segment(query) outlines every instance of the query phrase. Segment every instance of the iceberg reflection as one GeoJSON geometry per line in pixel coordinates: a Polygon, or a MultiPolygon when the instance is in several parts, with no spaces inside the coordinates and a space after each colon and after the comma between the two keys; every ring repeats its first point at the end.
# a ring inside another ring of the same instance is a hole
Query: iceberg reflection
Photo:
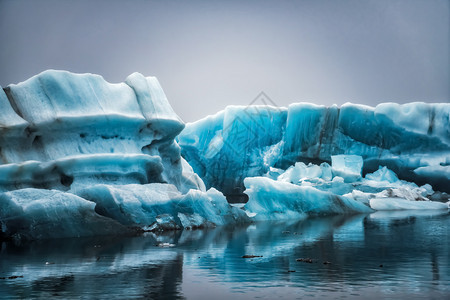
{"type": "Polygon", "coordinates": [[[222,227],[207,230],[177,231],[158,236],[151,234],[142,237],[112,238],[85,238],[42,241],[19,245],[10,243],[2,243],[0,262],[0,295],[4,298],[34,298],[55,297],[64,298],[78,296],[93,298],[123,297],[130,298],[204,298],[213,294],[219,299],[228,297],[232,294],[239,298],[244,297],[282,298],[339,296],[356,297],[384,297],[423,296],[440,297],[450,295],[450,270],[448,230],[450,223],[449,211],[395,211],[353,216],[338,216],[283,222],[261,222],[246,226],[232,228],[222,227]],[[243,258],[244,254],[263,257],[243,258]],[[13,279],[7,279],[12,276],[24,276],[13,279]]]}

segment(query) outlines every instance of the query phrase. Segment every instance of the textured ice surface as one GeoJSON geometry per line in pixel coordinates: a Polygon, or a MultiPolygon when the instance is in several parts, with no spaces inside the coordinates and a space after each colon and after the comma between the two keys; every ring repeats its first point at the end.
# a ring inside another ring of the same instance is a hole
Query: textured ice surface
{"type": "Polygon", "coordinates": [[[27,187],[66,189],[80,180],[85,182],[88,176],[90,184],[115,182],[122,183],[131,183],[168,182],[174,184],[185,193],[191,188],[199,188],[194,181],[182,175],[182,166],[179,146],[174,142],[174,138],[185,126],[171,108],[156,78],[152,77],[145,77],[138,73],[130,74],[125,83],[113,84],[106,82],[101,76],[90,74],[75,74],[63,71],[46,71],[21,83],[10,85],[0,92],[2,110],[0,144],[0,160],[2,164],[0,189],[8,190],[27,187]]]}
{"type": "Polygon", "coordinates": [[[297,103],[285,108],[278,108],[267,106],[229,107],[217,114],[187,125],[178,138],[184,156],[196,172],[204,181],[207,188],[212,186],[220,190],[232,200],[241,200],[244,189],[243,181],[245,177],[261,176],[274,169],[286,169],[297,162],[320,164],[324,162],[331,164],[332,155],[357,155],[363,158],[364,164],[362,175],[376,171],[381,166],[385,166],[394,171],[400,179],[408,180],[420,185],[430,183],[435,190],[450,192],[449,174],[448,167],[450,163],[450,104],[411,103],[407,104],[384,103],[374,107],[352,104],[348,103],[340,107],[334,106],[328,107],[305,103],[297,103]]]}
{"type": "Polygon", "coordinates": [[[94,185],[78,191],[77,194],[86,199],[96,203],[96,211],[102,215],[114,219],[124,225],[137,225],[148,230],[155,222],[161,226],[165,226],[172,222],[180,228],[233,224],[247,221],[247,217],[243,211],[232,207],[228,204],[223,194],[213,189],[206,192],[191,189],[187,194],[180,193],[174,185],[157,183],[142,185],[133,184],[125,185],[94,185]]]}
{"type": "Polygon", "coordinates": [[[249,216],[255,220],[301,218],[310,215],[365,213],[378,209],[444,209],[448,204],[430,202],[430,198],[444,199],[448,195],[433,190],[449,190],[450,140],[449,125],[450,105],[415,103],[402,105],[382,104],[374,108],[358,105],[346,104],[340,108],[301,103],[282,108],[267,106],[229,107],[215,115],[190,124],[183,130],[184,124],[173,111],[156,78],[134,73],[121,84],[109,84],[101,76],[89,74],[74,74],[63,71],[46,71],[18,84],[12,84],[0,91],[0,238],[43,238],[126,233],[132,231],[154,231],[206,227],[249,222],[249,216]],[[221,191],[238,201],[250,198],[244,210],[229,205],[221,191]]]}
{"type": "Polygon", "coordinates": [[[128,229],[112,219],[101,216],[94,211],[95,203],[86,200],[72,194],[54,190],[35,189],[29,188],[3,193],[0,194],[0,211],[1,229],[0,236],[9,237],[13,236],[30,239],[50,238],[73,237],[112,234],[110,233],[121,234],[129,232],[128,229]]]}
{"type": "Polygon", "coordinates": [[[297,183],[302,181],[311,180],[316,180],[320,179],[331,180],[332,178],[331,168],[328,163],[323,163],[319,166],[312,164],[307,165],[301,162],[297,162],[295,165],[290,167],[284,172],[278,176],[277,180],[286,182],[297,183]]]}
{"type": "Polygon", "coordinates": [[[75,74],[64,71],[49,70],[37,75],[22,83],[10,85],[0,91],[0,235],[7,237],[41,238],[113,234],[127,231],[131,228],[154,229],[169,228],[172,221],[175,228],[223,225],[247,220],[245,213],[229,206],[222,194],[214,190],[206,191],[204,183],[180,155],[180,148],[174,139],[185,126],[174,112],[156,78],[135,73],[129,76],[124,83],[112,84],[105,81],[101,76],[90,74],[75,74]]]}
{"type": "Polygon", "coordinates": [[[381,182],[386,181],[390,183],[394,183],[399,181],[399,180],[397,176],[394,172],[390,170],[386,167],[379,167],[379,169],[373,173],[366,174],[365,178],[369,180],[381,182]]]}
{"type": "Polygon", "coordinates": [[[363,160],[361,156],[355,155],[331,155],[332,167],[332,171],[335,176],[339,176],[343,178],[345,182],[353,182],[358,181],[361,177],[362,170],[363,164],[363,160]]]}
{"type": "Polygon", "coordinates": [[[333,172],[330,172],[330,167],[327,163],[323,163],[319,166],[311,163],[307,165],[299,162],[289,168],[275,180],[268,174],[264,177],[247,177],[244,182],[249,200],[245,206],[246,213],[256,220],[302,218],[311,215],[366,213],[376,210],[392,210],[425,209],[429,210],[440,209],[448,209],[450,202],[446,203],[434,201],[429,201],[434,192],[429,184],[420,187],[413,183],[400,180],[393,171],[381,166],[376,172],[367,174],[365,178],[361,178],[360,173],[362,166],[362,157],[351,155],[350,157],[341,155],[337,160],[333,157],[333,172]],[[343,175],[354,180],[346,181],[338,175],[343,175]],[[334,171],[337,166],[338,172],[334,171]]]}
{"type": "Polygon", "coordinates": [[[244,190],[243,179],[250,176],[259,176],[269,171],[269,165],[273,165],[274,159],[278,159],[282,146],[276,144],[282,140],[288,110],[265,106],[252,106],[246,107],[228,106],[225,110],[188,125],[178,137],[179,143],[182,147],[183,155],[196,172],[204,181],[207,188],[214,187],[228,195],[243,196],[242,191],[244,190]],[[267,129],[271,133],[264,134],[267,129]]]}
{"type": "Polygon", "coordinates": [[[405,199],[399,198],[374,198],[370,200],[370,205],[373,209],[378,210],[426,210],[443,209],[445,210],[449,208],[448,204],[439,202],[431,201],[410,201],[405,199]]]}
{"type": "Polygon", "coordinates": [[[258,220],[277,219],[286,219],[303,218],[309,215],[341,214],[364,213],[368,213],[373,211],[362,203],[346,197],[342,197],[333,193],[319,190],[310,186],[300,186],[285,182],[277,181],[264,177],[250,177],[243,180],[246,187],[245,193],[249,196],[249,200],[245,206],[247,212],[257,214],[253,217],[258,220]]]}

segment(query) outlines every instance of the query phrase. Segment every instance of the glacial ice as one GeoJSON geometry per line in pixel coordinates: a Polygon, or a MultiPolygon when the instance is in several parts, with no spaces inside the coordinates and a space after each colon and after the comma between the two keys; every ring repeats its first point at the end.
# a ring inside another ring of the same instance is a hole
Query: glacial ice
{"type": "MultiPolygon", "coordinates": [[[[164,222],[157,221],[158,216],[166,215],[170,217],[167,222],[175,224],[180,228],[222,225],[245,222],[248,219],[243,211],[230,206],[223,195],[213,188],[205,192],[198,190],[191,189],[188,193],[184,194],[180,193],[174,185],[157,183],[140,185],[134,184],[117,186],[109,185],[96,185],[87,187],[77,193],[83,198],[96,203],[96,211],[100,214],[115,220],[124,225],[140,225],[145,229],[149,226],[153,226],[155,222],[161,223],[161,226],[165,226],[164,222]]],[[[154,227],[155,230],[160,227],[154,227]]]]}
{"type": "MultiPolygon", "coordinates": [[[[107,83],[101,76],[89,74],[75,74],[63,71],[46,71],[21,83],[9,85],[2,94],[2,106],[7,107],[7,118],[15,121],[11,124],[7,122],[2,126],[6,136],[2,134],[1,143],[1,163],[8,168],[21,170],[24,164],[29,164],[24,168],[33,167],[27,162],[37,162],[34,170],[28,170],[23,174],[16,170],[17,179],[13,184],[19,187],[30,187],[53,186],[46,179],[61,177],[61,181],[76,181],[90,174],[96,174],[89,179],[94,183],[112,183],[111,178],[117,178],[117,182],[125,181],[137,183],[171,181],[179,188],[187,191],[189,187],[184,187],[179,175],[182,168],[178,145],[172,140],[183,129],[184,124],[172,110],[155,77],[144,77],[137,73],[130,75],[126,83],[116,84],[107,83]],[[31,176],[31,182],[27,180],[22,181],[20,176],[31,176]],[[20,125],[20,131],[9,132],[13,124],[14,129],[20,125]]],[[[2,181],[0,188],[10,190],[12,183],[2,181]]]]}
{"type": "Polygon", "coordinates": [[[101,76],[90,74],[74,74],[69,72],[49,70],[35,76],[22,83],[10,85],[0,91],[0,236],[31,239],[125,233],[129,231],[167,228],[165,221],[175,223],[175,228],[223,225],[247,220],[245,213],[230,206],[222,194],[214,190],[206,191],[204,183],[180,155],[180,148],[174,139],[185,126],[174,112],[156,78],[135,73],[129,76],[124,83],[112,84],[105,81],[101,76]]]}
{"type": "Polygon", "coordinates": [[[298,162],[294,164],[296,165],[290,167],[284,172],[277,177],[277,180],[295,183],[306,180],[311,180],[320,179],[331,180],[332,177],[331,168],[327,163],[323,163],[319,166],[311,164],[307,165],[302,162],[298,162]]]}
{"type": "Polygon", "coordinates": [[[345,182],[353,182],[358,181],[361,177],[362,173],[363,161],[362,157],[358,155],[331,155],[332,167],[332,172],[337,176],[343,177],[345,182]]]}
{"type": "Polygon", "coordinates": [[[287,110],[268,106],[252,106],[246,107],[228,106],[225,110],[213,115],[187,125],[177,139],[182,149],[183,156],[193,168],[194,172],[200,176],[206,184],[206,188],[215,187],[226,195],[237,197],[238,202],[243,202],[243,178],[253,176],[260,176],[268,171],[269,165],[273,165],[272,160],[278,158],[282,149],[280,145],[276,147],[277,142],[281,141],[287,117],[287,110]],[[271,134],[263,134],[269,127],[271,134]]]}
{"type": "Polygon", "coordinates": [[[373,209],[381,211],[392,210],[426,210],[443,209],[447,209],[450,207],[445,203],[433,201],[412,201],[400,198],[393,198],[385,197],[383,198],[376,198],[370,199],[370,205],[373,209]]]}
{"type": "Polygon", "coordinates": [[[305,103],[293,104],[287,108],[267,106],[230,106],[213,116],[185,125],[173,111],[156,78],[134,73],[121,84],[109,84],[101,76],[48,70],[21,83],[9,85],[0,92],[0,238],[35,239],[131,233],[209,227],[272,219],[297,219],[312,215],[369,213],[375,210],[432,209],[449,209],[448,194],[450,190],[450,104],[381,104],[375,108],[350,104],[328,107],[305,103]],[[248,202],[242,207],[229,205],[224,194],[232,201],[248,202]]]}
{"type": "Polygon", "coordinates": [[[20,238],[30,239],[75,237],[110,234],[124,234],[131,231],[114,220],[97,214],[94,210],[95,203],[83,199],[75,195],[55,190],[51,190],[27,188],[0,194],[0,212],[1,228],[0,237],[7,237],[15,235],[20,238]]]}
{"type": "Polygon", "coordinates": [[[254,219],[258,220],[295,219],[302,219],[309,215],[339,214],[358,213],[368,213],[374,211],[362,203],[347,197],[343,197],[326,191],[322,191],[311,186],[300,186],[290,183],[277,181],[264,177],[249,177],[244,180],[246,188],[246,193],[249,197],[249,201],[244,205],[247,212],[256,214],[254,219]]]}
{"type": "Polygon", "coordinates": [[[385,167],[379,167],[379,169],[373,173],[366,174],[365,179],[370,180],[377,182],[381,182],[386,181],[390,183],[398,182],[399,180],[396,174],[395,173],[384,166],[385,167]]]}
{"type": "Polygon", "coordinates": [[[405,104],[386,103],[373,107],[347,103],[340,107],[332,106],[328,107],[306,103],[297,103],[285,108],[279,108],[268,106],[230,106],[215,115],[188,124],[178,137],[182,154],[205,183],[207,188],[214,187],[223,192],[229,200],[239,202],[244,199],[244,178],[249,177],[262,176],[267,173],[279,169],[285,170],[297,162],[319,164],[324,162],[331,164],[332,156],[345,155],[357,155],[362,157],[363,163],[362,175],[374,172],[381,166],[385,166],[397,174],[398,178],[422,185],[429,182],[436,191],[450,192],[449,174],[450,156],[450,104],[411,103],[405,104]]]}
{"type": "Polygon", "coordinates": [[[380,167],[376,172],[367,174],[365,178],[361,178],[362,158],[354,155],[347,156],[346,155],[332,156],[332,167],[323,162],[320,166],[311,163],[307,165],[301,162],[297,162],[274,180],[268,173],[263,177],[248,177],[243,180],[249,200],[244,207],[248,215],[257,220],[284,219],[300,219],[310,215],[348,214],[373,212],[375,210],[397,210],[420,209],[424,210],[449,209],[450,202],[446,203],[434,201],[430,201],[429,197],[435,192],[429,184],[419,187],[415,183],[399,180],[394,172],[385,167],[380,167]],[[346,181],[342,176],[352,179],[346,181]]]}

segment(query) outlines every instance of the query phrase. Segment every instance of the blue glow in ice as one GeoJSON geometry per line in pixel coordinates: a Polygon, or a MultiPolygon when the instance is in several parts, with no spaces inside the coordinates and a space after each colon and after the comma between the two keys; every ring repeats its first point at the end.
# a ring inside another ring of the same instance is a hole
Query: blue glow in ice
{"type": "Polygon", "coordinates": [[[124,83],[112,84],[105,81],[101,76],[90,74],[75,74],[64,71],[49,70],[18,84],[13,84],[0,91],[0,237],[43,238],[126,233],[130,228],[153,229],[155,224],[162,228],[168,224],[159,224],[157,220],[172,220],[179,228],[222,225],[248,220],[245,213],[230,206],[222,194],[214,190],[206,191],[204,183],[180,155],[180,148],[174,139],[184,128],[184,124],[172,109],[156,78],[135,73],[129,76],[124,83]]]}
{"type": "Polygon", "coordinates": [[[228,107],[223,111],[193,123],[188,123],[178,138],[183,154],[195,171],[204,181],[207,187],[213,186],[220,190],[231,199],[239,199],[245,189],[243,182],[246,177],[261,176],[269,172],[270,168],[285,169],[298,162],[319,164],[325,162],[331,164],[332,156],[341,155],[361,155],[364,165],[362,174],[378,171],[379,166],[385,166],[392,170],[402,179],[422,184],[427,181],[437,190],[450,192],[448,164],[450,164],[450,133],[449,129],[450,103],[433,104],[416,102],[405,104],[386,103],[373,107],[348,103],[340,107],[334,106],[328,107],[305,103],[292,104],[287,108],[278,108],[262,106],[240,107],[228,107]]]}
{"type": "Polygon", "coordinates": [[[126,233],[132,230],[137,231],[208,227],[271,219],[303,218],[309,215],[366,213],[376,210],[409,209],[448,209],[447,194],[434,191],[449,191],[450,139],[449,124],[450,104],[381,104],[375,108],[350,104],[328,107],[304,103],[293,104],[287,108],[268,106],[228,107],[223,111],[186,126],[174,112],[156,78],[134,73],[121,84],[109,84],[101,76],[49,70],[37,75],[22,83],[10,85],[0,92],[0,237],[32,239],[126,233]],[[243,210],[229,205],[224,194],[235,200],[249,199],[243,210]]]}

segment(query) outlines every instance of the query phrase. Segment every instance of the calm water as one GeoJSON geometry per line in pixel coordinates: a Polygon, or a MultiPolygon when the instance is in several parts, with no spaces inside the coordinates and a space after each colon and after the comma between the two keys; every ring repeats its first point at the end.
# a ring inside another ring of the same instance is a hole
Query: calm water
{"type": "Polygon", "coordinates": [[[261,223],[235,229],[219,228],[213,230],[174,232],[166,236],[156,237],[149,235],[144,237],[122,238],[74,239],[41,242],[24,245],[3,244],[0,253],[0,299],[35,298],[66,298],[99,299],[130,298],[163,299],[250,299],[257,298],[268,299],[341,298],[392,299],[411,298],[450,299],[450,214],[446,212],[425,212],[411,212],[377,213],[347,217],[342,216],[310,219],[298,222],[261,223]],[[243,255],[257,255],[262,257],[242,258],[243,255]],[[174,244],[169,247],[156,246],[162,243],[174,244]],[[296,260],[300,258],[311,259],[311,263],[296,260]],[[23,276],[15,279],[9,276],[23,276]]]}

